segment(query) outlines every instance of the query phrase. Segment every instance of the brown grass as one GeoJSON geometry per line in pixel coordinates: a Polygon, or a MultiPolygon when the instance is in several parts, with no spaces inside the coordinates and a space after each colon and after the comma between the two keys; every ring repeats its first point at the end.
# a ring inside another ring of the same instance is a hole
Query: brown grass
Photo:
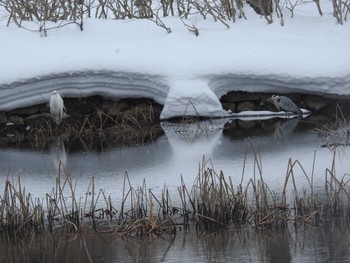
{"type": "Polygon", "coordinates": [[[337,218],[341,220],[348,220],[350,213],[350,196],[349,175],[338,178],[335,172],[335,164],[325,172],[325,191],[316,193],[313,187],[313,174],[309,175],[305,171],[299,161],[289,160],[284,183],[280,195],[269,189],[264,181],[259,151],[249,144],[252,150],[256,172],[244,187],[243,183],[244,167],[240,186],[235,186],[231,178],[226,178],[221,170],[218,174],[214,169],[211,161],[203,159],[199,166],[197,178],[191,188],[187,188],[182,177],[179,185],[177,203],[173,202],[166,186],[158,197],[147,187],[145,180],[141,187],[134,188],[130,183],[129,176],[125,172],[121,204],[117,205],[103,190],[97,190],[93,176],[90,181],[86,191],[86,195],[82,197],[76,196],[76,186],[78,182],[73,180],[61,164],[56,180],[55,188],[42,199],[33,199],[21,183],[20,177],[11,182],[8,178],[4,186],[4,192],[0,196],[0,232],[16,235],[30,231],[43,230],[52,231],[58,229],[69,232],[83,232],[90,228],[98,232],[106,232],[124,236],[140,236],[150,235],[161,236],[174,235],[179,228],[193,226],[198,229],[212,229],[250,226],[256,229],[264,229],[278,226],[299,228],[301,226],[316,226],[326,220],[337,218]],[[295,181],[295,170],[301,171],[310,184],[303,189],[297,189],[295,181]]]}
{"type": "Polygon", "coordinates": [[[102,111],[101,109],[96,109],[94,113],[82,119],[78,119],[75,117],[68,117],[59,125],[54,124],[51,119],[41,119],[32,124],[32,128],[28,134],[24,137],[18,138],[16,145],[20,145],[29,142],[32,147],[38,149],[44,149],[49,146],[50,141],[59,136],[73,140],[78,139],[83,148],[89,150],[102,150],[106,147],[117,144],[125,144],[130,145],[147,143],[156,139],[163,131],[154,114],[152,105],[150,105],[147,114],[142,110],[137,107],[132,111],[125,112],[121,112],[116,116],[111,116],[110,113],[102,111]]]}
{"type": "Polygon", "coordinates": [[[344,146],[350,146],[350,126],[348,121],[344,115],[339,105],[337,105],[336,112],[327,123],[319,127],[314,129],[315,131],[324,143],[321,147],[326,147],[332,150],[336,149],[337,147],[344,146]]]}

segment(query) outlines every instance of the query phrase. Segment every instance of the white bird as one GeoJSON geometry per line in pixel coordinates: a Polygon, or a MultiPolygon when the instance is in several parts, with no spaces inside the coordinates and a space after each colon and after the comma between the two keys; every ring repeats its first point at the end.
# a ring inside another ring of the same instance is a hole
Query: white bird
{"type": "Polygon", "coordinates": [[[54,90],[52,95],[50,99],[50,110],[51,116],[57,125],[59,125],[63,117],[65,109],[63,100],[56,90],[54,90]]]}

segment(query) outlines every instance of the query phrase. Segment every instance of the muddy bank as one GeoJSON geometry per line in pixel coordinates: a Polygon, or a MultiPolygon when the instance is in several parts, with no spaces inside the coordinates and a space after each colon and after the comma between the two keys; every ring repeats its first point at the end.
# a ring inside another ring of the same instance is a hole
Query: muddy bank
{"type": "MultiPolygon", "coordinates": [[[[59,135],[64,138],[79,137],[78,144],[91,145],[97,143],[102,148],[107,145],[120,144],[131,144],[144,143],[154,140],[163,133],[160,124],[160,116],[163,106],[148,98],[134,99],[123,99],[116,101],[109,100],[98,96],[84,98],[63,98],[68,113],[60,125],[56,125],[51,118],[48,103],[25,108],[17,109],[7,112],[0,112],[0,146],[24,146],[45,148],[47,141],[59,135]]],[[[344,100],[301,94],[287,94],[299,107],[309,110],[313,113],[308,119],[312,122],[325,121],[336,112],[338,106],[346,116],[350,111],[350,102],[344,100]]],[[[258,111],[265,110],[276,111],[273,105],[265,102],[273,94],[267,93],[230,92],[220,98],[224,110],[230,110],[235,113],[243,111],[258,111]]],[[[225,126],[235,133],[241,133],[245,130],[266,129],[266,124],[259,125],[240,120],[236,120],[225,126]]],[[[171,119],[178,122],[183,120],[183,117],[171,119]]],[[[199,116],[193,120],[200,120],[199,116]]],[[[77,144],[77,148],[82,146],[77,144]]]]}
{"type": "MultiPolygon", "coordinates": [[[[272,104],[266,102],[266,100],[272,96],[272,93],[258,93],[238,92],[232,91],[223,96],[222,96],[221,100],[222,105],[225,110],[231,110],[232,112],[251,111],[259,111],[264,110],[277,111],[272,104]]],[[[334,109],[338,103],[339,104],[350,109],[350,101],[342,100],[341,98],[323,97],[315,95],[299,94],[286,94],[287,97],[294,101],[299,108],[303,108],[315,113],[328,115],[329,113],[334,112],[334,109]]]]}
{"type": "Polygon", "coordinates": [[[131,144],[144,143],[154,139],[163,133],[160,124],[160,115],[162,106],[149,99],[124,99],[117,101],[113,101],[97,96],[85,98],[64,98],[64,102],[66,109],[66,115],[60,124],[56,125],[51,118],[48,104],[42,104],[30,107],[0,113],[0,146],[24,146],[45,148],[47,141],[58,136],[67,139],[73,136],[79,138],[80,143],[89,145],[98,142],[102,149],[104,145],[123,144],[131,144]]]}

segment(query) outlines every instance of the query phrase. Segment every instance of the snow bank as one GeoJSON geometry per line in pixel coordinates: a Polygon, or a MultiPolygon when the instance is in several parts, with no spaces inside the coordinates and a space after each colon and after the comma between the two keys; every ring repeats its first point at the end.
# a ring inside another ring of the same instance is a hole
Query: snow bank
{"type": "Polygon", "coordinates": [[[64,97],[84,97],[96,95],[100,95],[108,98],[112,97],[116,99],[128,97],[140,98],[144,97],[153,98],[157,102],[163,105],[168,93],[168,88],[163,82],[162,78],[158,76],[146,75],[131,73],[99,72],[83,72],[85,73],[64,74],[52,75],[41,78],[36,78],[23,82],[16,82],[9,85],[4,85],[0,91],[0,110],[10,110],[16,108],[48,102],[53,90],[57,90],[64,97]]]}
{"type": "MultiPolygon", "coordinates": [[[[278,22],[268,25],[265,20],[253,13],[249,7],[245,9],[247,20],[241,19],[231,24],[229,30],[220,23],[201,19],[198,15],[186,23],[196,25],[199,31],[198,38],[187,29],[179,18],[169,17],[161,19],[173,31],[169,34],[149,20],[129,20],[125,21],[86,19],[83,32],[74,25],[48,31],[48,37],[40,37],[39,33],[31,32],[17,28],[13,25],[6,27],[6,19],[0,20],[0,38],[7,41],[0,41],[0,111],[46,102],[54,89],[58,90],[62,96],[79,97],[99,94],[111,98],[134,97],[148,97],[163,105],[162,119],[194,113],[204,116],[224,116],[228,114],[223,110],[219,101],[220,97],[229,91],[240,90],[254,92],[269,92],[280,93],[297,92],[324,95],[335,95],[350,96],[350,23],[346,23],[342,26],[336,24],[332,14],[331,2],[324,2],[322,6],[324,15],[320,17],[313,2],[310,9],[305,9],[305,4],[296,6],[293,20],[285,9],[285,26],[281,27],[278,22]]],[[[36,25],[26,24],[27,28],[36,25]]]]}

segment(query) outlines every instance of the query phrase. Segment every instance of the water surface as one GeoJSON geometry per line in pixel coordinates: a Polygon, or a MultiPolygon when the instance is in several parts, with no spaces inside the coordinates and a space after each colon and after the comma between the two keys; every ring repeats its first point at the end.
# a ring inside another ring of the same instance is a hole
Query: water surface
{"type": "MultiPolygon", "coordinates": [[[[143,145],[110,147],[101,152],[90,152],[82,150],[70,150],[69,146],[70,142],[58,137],[51,142],[49,150],[23,150],[19,148],[0,148],[0,182],[4,182],[9,175],[15,178],[20,174],[23,185],[35,197],[41,197],[52,189],[57,175],[60,161],[64,164],[65,170],[71,175],[73,179],[78,180],[77,193],[84,194],[92,177],[94,177],[96,187],[104,189],[107,193],[118,199],[122,188],[125,173],[128,173],[132,186],[141,186],[145,180],[148,187],[156,192],[162,190],[165,184],[170,190],[176,190],[182,176],[187,186],[191,186],[198,174],[201,162],[211,160],[206,164],[217,172],[223,171],[225,176],[230,176],[236,184],[245,184],[251,179],[259,179],[261,175],[270,188],[277,191],[282,188],[287,172],[289,159],[301,162],[294,168],[294,174],[298,186],[308,188],[308,182],[305,173],[315,188],[323,189],[326,170],[332,168],[334,152],[326,147],[321,147],[324,143],[310,126],[298,128],[298,123],[293,123],[294,130],[281,133],[281,124],[277,122],[269,122],[273,127],[263,132],[258,132],[255,136],[248,128],[249,136],[231,134],[228,124],[237,120],[232,120],[227,123],[225,119],[203,122],[199,125],[177,125],[169,123],[163,123],[164,135],[160,136],[155,142],[143,145]]],[[[348,147],[339,147],[335,155],[337,174],[342,175],[349,172],[350,153],[348,147]]],[[[296,120],[287,120],[288,123],[296,120]]]]}
{"type": "Polygon", "coordinates": [[[98,234],[94,233],[86,234],[67,234],[57,233],[42,235],[33,235],[27,238],[31,242],[17,242],[15,246],[10,239],[0,238],[0,262],[19,262],[23,261],[38,262],[155,262],[296,262],[348,262],[350,257],[348,250],[350,243],[349,229],[333,224],[321,228],[299,229],[277,229],[261,231],[255,231],[251,229],[226,230],[214,232],[201,232],[193,230],[179,230],[175,236],[149,236],[142,239],[138,238],[124,237],[113,234],[98,234]]]}
{"type": "MultiPolygon", "coordinates": [[[[293,170],[297,186],[300,191],[309,190],[311,182],[313,188],[322,194],[328,169],[332,169],[334,159],[336,167],[336,175],[340,177],[349,172],[350,155],[349,147],[339,147],[337,152],[321,146],[325,143],[314,129],[316,125],[307,119],[275,120],[219,120],[203,121],[192,125],[184,124],[162,123],[164,134],[154,142],[143,145],[106,147],[104,151],[94,152],[70,148],[72,141],[58,137],[52,140],[48,150],[9,148],[0,148],[0,185],[4,185],[5,179],[21,176],[21,182],[35,198],[43,198],[55,185],[55,181],[59,171],[59,161],[63,163],[65,169],[76,182],[76,195],[85,196],[91,177],[95,178],[95,187],[104,189],[107,195],[111,195],[113,202],[121,202],[124,177],[126,171],[133,186],[141,186],[145,180],[147,185],[157,196],[166,185],[175,203],[179,201],[177,191],[181,176],[189,188],[198,175],[201,162],[206,159],[206,166],[231,177],[235,186],[246,185],[249,180],[262,180],[275,192],[280,192],[285,181],[289,158],[302,164],[293,170]]],[[[249,226],[238,230],[212,232],[178,229],[176,236],[161,237],[151,236],[144,239],[122,237],[114,234],[61,234],[33,237],[29,247],[24,244],[10,244],[8,239],[2,237],[0,246],[3,250],[0,257],[16,261],[18,252],[32,261],[83,262],[90,260],[97,262],[226,262],[230,261],[245,262],[347,262],[350,258],[348,248],[350,244],[349,229],[344,225],[327,223],[322,227],[278,229],[261,231],[254,231],[249,226]]]]}

